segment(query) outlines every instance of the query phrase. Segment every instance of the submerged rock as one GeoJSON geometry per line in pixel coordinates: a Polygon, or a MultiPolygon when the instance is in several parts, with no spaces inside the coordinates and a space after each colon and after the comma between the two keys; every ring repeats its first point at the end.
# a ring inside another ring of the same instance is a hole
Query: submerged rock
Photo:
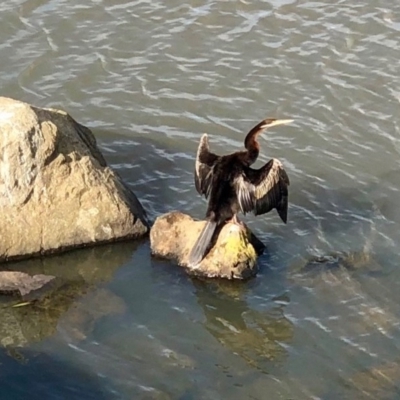
{"type": "Polygon", "coordinates": [[[29,273],[24,276],[57,276],[42,288],[31,292],[20,299],[18,292],[8,292],[19,296],[0,296],[0,351],[2,346],[12,351],[15,347],[24,347],[52,336],[57,340],[57,335],[53,336],[57,332],[61,333],[63,339],[73,343],[85,339],[95,329],[98,320],[113,315],[119,315],[124,312],[126,307],[124,301],[111,291],[104,287],[104,283],[110,281],[116,270],[131,259],[132,252],[139,244],[135,241],[128,241],[101,246],[97,246],[47,257],[35,258],[7,264],[7,268],[16,270],[12,273],[21,274],[21,270],[29,273]]]}
{"type": "Polygon", "coordinates": [[[62,282],[55,290],[46,291],[45,295],[36,299],[23,306],[19,307],[19,303],[9,303],[3,304],[0,308],[0,346],[7,347],[22,347],[41,340],[52,335],[56,332],[58,321],[60,317],[71,305],[78,295],[82,294],[86,287],[84,281],[81,280],[73,283],[62,282]]]}
{"type": "Polygon", "coordinates": [[[0,230],[1,234],[0,247],[0,262],[15,258],[23,258],[33,254],[53,252],[68,248],[103,242],[109,242],[124,238],[135,238],[143,235],[149,230],[145,212],[136,197],[122,181],[117,174],[110,169],[97,147],[95,138],[89,129],[79,124],[63,111],[52,109],[40,109],[25,103],[0,96],[0,230]]]}
{"type": "Polygon", "coordinates": [[[199,265],[195,268],[189,268],[188,263],[189,254],[206,221],[194,221],[190,216],[174,210],[157,218],[150,232],[151,249],[153,255],[174,260],[181,266],[185,267],[190,274],[200,276],[233,279],[245,279],[255,275],[258,269],[256,262],[257,256],[263,252],[264,246],[252,233],[248,228],[229,223],[222,227],[211,249],[199,265]]]}
{"type": "Polygon", "coordinates": [[[126,308],[124,301],[119,297],[106,288],[101,288],[89,292],[84,296],[75,302],[74,306],[69,308],[64,315],[63,314],[58,322],[58,329],[62,331],[64,335],[68,335],[69,340],[76,342],[86,339],[88,335],[90,335],[94,329],[98,320],[106,316],[117,314],[122,314],[125,312],[126,308]]]}
{"type": "Polygon", "coordinates": [[[40,274],[32,276],[26,273],[14,271],[0,271],[0,295],[16,295],[25,298],[29,295],[29,299],[30,298],[35,295],[36,292],[43,292],[46,288],[46,287],[50,288],[50,283],[56,279],[54,276],[40,274]]]}
{"type": "Polygon", "coordinates": [[[345,253],[338,252],[336,253],[332,253],[320,256],[313,256],[307,260],[302,258],[296,261],[295,265],[292,266],[292,269],[295,274],[301,274],[302,277],[311,277],[328,272],[344,270],[349,273],[361,270],[367,272],[378,272],[382,270],[382,268],[372,255],[368,249],[362,249],[364,250],[345,253]]]}

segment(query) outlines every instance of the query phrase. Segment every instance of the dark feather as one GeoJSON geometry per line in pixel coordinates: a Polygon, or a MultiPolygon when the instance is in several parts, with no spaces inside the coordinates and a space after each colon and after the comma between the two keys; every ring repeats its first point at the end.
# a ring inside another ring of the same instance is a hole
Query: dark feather
{"type": "Polygon", "coordinates": [[[238,175],[234,181],[234,186],[242,213],[253,211],[255,215],[265,214],[275,208],[283,221],[287,223],[288,197],[288,193],[289,179],[280,161],[275,159],[272,159],[260,169],[256,170],[249,167],[243,169],[242,174],[238,175]]]}
{"type": "Polygon", "coordinates": [[[189,267],[194,267],[198,265],[202,260],[205,254],[212,239],[215,230],[217,225],[214,221],[208,220],[206,224],[201,232],[194,245],[189,256],[188,263],[189,267]]]}
{"type": "Polygon", "coordinates": [[[211,190],[213,177],[213,168],[220,157],[209,151],[208,137],[207,134],[204,134],[201,139],[198,147],[195,166],[195,185],[196,189],[200,195],[204,195],[208,199],[211,190]]]}

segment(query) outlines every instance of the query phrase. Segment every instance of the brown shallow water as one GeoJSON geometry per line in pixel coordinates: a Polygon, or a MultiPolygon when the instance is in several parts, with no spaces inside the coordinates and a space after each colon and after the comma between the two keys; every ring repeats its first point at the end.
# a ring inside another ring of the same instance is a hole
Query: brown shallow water
{"type": "Polygon", "coordinates": [[[75,5],[64,0],[11,0],[0,3],[1,94],[43,106],[63,108],[92,129],[106,158],[136,192],[152,219],[162,213],[176,208],[201,218],[206,205],[195,192],[192,174],[197,143],[203,131],[210,133],[212,149],[221,153],[239,149],[246,131],[265,116],[295,118],[294,124],[271,131],[262,142],[262,162],[273,156],[283,160],[291,180],[289,222],[285,227],[275,214],[246,220],[269,249],[260,259],[261,272],[255,280],[239,285],[200,282],[189,278],[173,265],[150,259],[148,243],[124,244],[74,252],[62,257],[16,264],[13,268],[62,275],[71,285],[48,303],[12,309],[6,301],[0,329],[0,399],[273,399],[398,399],[400,395],[400,353],[399,190],[400,4],[386,1],[339,2],[302,0],[171,2],[151,1],[114,2],[98,0],[75,5]],[[328,261],[306,265],[308,260],[329,255],[328,261]]]}

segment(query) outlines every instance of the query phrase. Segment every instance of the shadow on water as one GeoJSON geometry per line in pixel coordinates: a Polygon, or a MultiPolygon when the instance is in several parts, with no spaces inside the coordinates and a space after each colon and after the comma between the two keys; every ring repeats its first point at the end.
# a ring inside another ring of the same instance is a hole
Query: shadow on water
{"type": "Polygon", "coordinates": [[[109,388],[106,379],[95,376],[80,368],[67,364],[48,354],[34,352],[24,349],[18,352],[14,352],[10,358],[4,350],[0,350],[0,384],[1,388],[0,395],[0,400],[24,400],[29,398],[33,400],[46,399],[85,399],[102,400],[115,398],[110,387],[109,388]]]}
{"type": "Polygon", "coordinates": [[[284,345],[291,341],[294,333],[294,326],[284,315],[284,305],[289,300],[281,298],[281,302],[271,302],[267,311],[263,312],[250,308],[245,299],[246,285],[242,282],[204,281],[196,279],[192,279],[198,303],[203,309],[205,318],[204,327],[210,333],[225,347],[229,349],[233,354],[238,354],[250,366],[266,373],[283,361],[286,356],[286,351],[284,345]]]}
{"type": "MultiPolygon", "coordinates": [[[[110,281],[116,270],[131,259],[133,253],[138,246],[139,242],[126,242],[73,251],[61,255],[6,264],[9,270],[23,271],[32,274],[46,274],[56,276],[57,283],[54,288],[28,305],[20,307],[11,307],[19,300],[9,297],[1,299],[0,310],[0,345],[8,348],[24,346],[40,341],[54,334],[60,319],[71,307],[74,302],[85,294],[94,298],[96,302],[96,307],[86,310],[80,310],[75,307],[73,319],[76,325],[79,320],[79,326],[84,328],[88,326],[88,322],[107,313],[113,313],[112,304],[116,304],[117,311],[121,308],[118,301],[114,299],[115,295],[107,292],[104,288],[95,288],[99,284],[110,281]]],[[[81,331],[78,336],[86,336],[81,331]]]]}
{"type": "Polygon", "coordinates": [[[133,253],[144,241],[133,241],[119,242],[71,251],[58,255],[49,256],[5,264],[7,270],[16,271],[20,271],[32,274],[44,274],[53,275],[68,281],[73,281],[82,279],[91,285],[109,281],[117,269],[131,259],[133,253]]]}

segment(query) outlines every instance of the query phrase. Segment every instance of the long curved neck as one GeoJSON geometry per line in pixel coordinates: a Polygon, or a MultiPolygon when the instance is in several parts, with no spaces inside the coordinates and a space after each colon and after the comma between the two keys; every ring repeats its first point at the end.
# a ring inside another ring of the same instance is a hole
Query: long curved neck
{"type": "Polygon", "coordinates": [[[252,129],[246,136],[244,143],[244,145],[247,151],[246,158],[249,165],[254,163],[258,157],[260,149],[260,146],[257,140],[258,135],[263,130],[261,130],[259,125],[258,125],[252,129]]]}

